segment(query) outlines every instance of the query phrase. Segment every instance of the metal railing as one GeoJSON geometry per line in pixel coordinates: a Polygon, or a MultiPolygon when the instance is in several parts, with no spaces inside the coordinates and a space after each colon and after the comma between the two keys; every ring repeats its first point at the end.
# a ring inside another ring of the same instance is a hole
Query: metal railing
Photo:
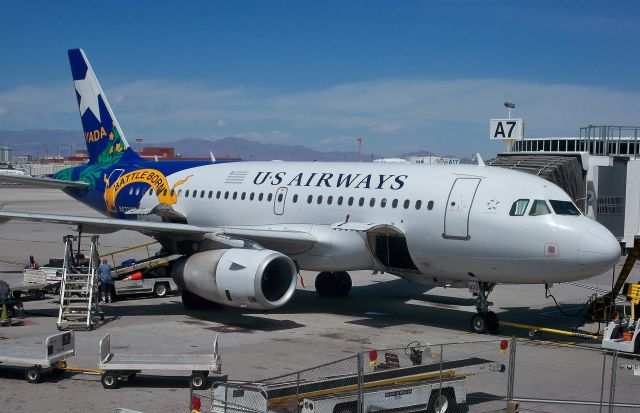
{"type": "Polygon", "coordinates": [[[314,413],[337,412],[361,413],[365,411],[398,409],[398,400],[405,395],[422,393],[423,410],[434,411],[439,399],[448,401],[450,411],[488,412],[505,411],[506,403],[519,403],[519,412],[564,412],[568,411],[597,412],[640,411],[640,393],[636,390],[640,382],[640,356],[605,350],[511,338],[507,340],[493,340],[433,345],[416,344],[403,348],[363,352],[335,362],[277,377],[248,383],[225,385],[224,389],[201,395],[202,412],[233,413],[310,412],[305,405],[312,400],[315,405],[314,413]],[[372,399],[377,393],[378,397],[372,405],[372,399]],[[403,372],[394,376],[393,371],[403,372]]]}

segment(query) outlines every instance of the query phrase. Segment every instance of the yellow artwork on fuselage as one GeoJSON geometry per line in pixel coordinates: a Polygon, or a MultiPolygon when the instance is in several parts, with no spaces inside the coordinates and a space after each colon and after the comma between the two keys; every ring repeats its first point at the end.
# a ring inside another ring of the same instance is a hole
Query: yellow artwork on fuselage
{"type": "Polygon", "coordinates": [[[183,179],[178,181],[169,189],[169,185],[166,178],[162,172],[154,169],[140,169],[123,174],[112,183],[109,180],[106,174],[103,177],[105,184],[104,200],[108,211],[113,211],[115,207],[115,200],[122,189],[133,183],[143,183],[148,185],[153,189],[153,193],[157,196],[159,204],[174,205],[177,201],[177,196],[175,188],[185,183],[193,175],[190,175],[183,179]]]}

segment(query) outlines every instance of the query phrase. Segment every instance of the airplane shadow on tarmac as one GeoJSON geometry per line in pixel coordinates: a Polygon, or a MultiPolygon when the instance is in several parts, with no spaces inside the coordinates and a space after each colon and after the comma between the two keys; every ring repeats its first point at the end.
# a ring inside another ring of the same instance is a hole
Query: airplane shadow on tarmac
{"type": "MultiPolygon", "coordinates": [[[[140,301],[131,299],[120,300],[116,305],[103,307],[107,317],[181,315],[186,314],[193,318],[188,323],[205,327],[220,332],[282,331],[302,327],[295,314],[325,313],[352,318],[344,323],[380,328],[411,324],[426,327],[434,327],[466,332],[470,331],[470,320],[475,311],[476,300],[469,294],[467,298],[443,296],[429,293],[430,288],[400,279],[375,283],[365,286],[354,286],[348,297],[319,297],[315,291],[299,289],[288,304],[281,308],[269,311],[252,310],[224,307],[215,307],[209,310],[196,311],[188,310],[183,306],[179,294],[159,304],[141,305],[140,301]],[[262,317],[266,314],[284,314],[293,316],[285,320],[262,317]],[[222,327],[206,327],[208,322],[222,324],[222,327]]],[[[584,320],[582,316],[570,317],[562,316],[554,305],[542,308],[516,307],[502,307],[497,311],[501,320],[571,331],[584,320]]],[[[501,327],[499,335],[526,337],[529,330],[501,327]]],[[[559,341],[576,341],[570,337],[548,336],[559,341]]],[[[567,312],[575,312],[576,304],[562,306],[567,312]]]]}

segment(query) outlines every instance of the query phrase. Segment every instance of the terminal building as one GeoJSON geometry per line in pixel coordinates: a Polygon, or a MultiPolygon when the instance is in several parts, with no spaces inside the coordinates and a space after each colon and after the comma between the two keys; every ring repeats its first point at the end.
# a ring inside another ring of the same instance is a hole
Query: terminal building
{"type": "Polygon", "coordinates": [[[12,164],[13,162],[14,157],[13,153],[13,149],[7,146],[0,146],[0,164],[12,164]]]}
{"type": "Polygon", "coordinates": [[[485,164],[520,170],[538,175],[559,185],[569,194],[586,215],[592,217],[605,226],[616,236],[627,249],[633,247],[635,238],[640,234],[640,144],[639,139],[640,127],[600,125],[580,128],[580,135],[576,137],[523,138],[518,140],[509,141],[507,150],[485,164]]]}

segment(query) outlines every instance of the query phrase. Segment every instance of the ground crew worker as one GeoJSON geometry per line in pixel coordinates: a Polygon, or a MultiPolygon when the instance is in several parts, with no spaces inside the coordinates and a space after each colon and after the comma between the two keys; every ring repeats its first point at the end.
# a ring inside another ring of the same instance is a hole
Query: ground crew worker
{"type": "Polygon", "coordinates": [[[29,261],[25,267],[25,269],[30,269],[35,270],[39,269],[39,265],[35,260],[33,255],[32,254],[29,258],[29,261]]]}
{"type": "Polygon", "coordinates": [[[113,286],[113,281],[111,275],[111,271],[112,267],[108,263],[106,259],[103,259],[102,263],[99,267],[98,270],[100,281],[100,290],[102,293],[103,298],[101,302],[104,303],[111,303],[111,293],[113,286]]]}

